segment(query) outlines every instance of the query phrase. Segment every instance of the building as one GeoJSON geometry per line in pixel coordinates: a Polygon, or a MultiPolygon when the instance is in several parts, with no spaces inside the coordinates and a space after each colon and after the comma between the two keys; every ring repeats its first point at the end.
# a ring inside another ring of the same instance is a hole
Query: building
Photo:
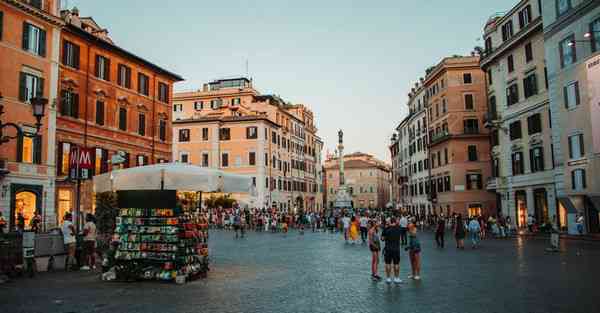
{"type": "Polygon", "coordinates": [[[2,63],[0,69],[0,103],[3,107],[2,123],[16,123],[23,131],[23,136],[17,136],[15,129],[8,127],[2,129],[2,135],[19,137],[0,143],[0,211],[9,223],[9,228],[14,230],[17,213],[22,213],[25,219],[25,227],[29,228],[30,222],[35,213],[53,219],[55,208],[54,190],[55,160],[54,156],[55,139],[57,90],[60,32],[63,22],[58,15],[58,1],[54,0],[0,0],[0,59],[2,63]],[[31,98],[40,97],[48,100],[45,115],[41,120],[41,128],[37,132],[36,121],[32,113],[31,98]]]}
{"type": "Polygon", "coordinates": [[[302,104],[291,104],[274,95],[262,95],[254,88],[251,80],[243,78],[217,80],[204,85],[201,90],[174,94],[174,137],[173,159],[183,162],[252,176],[256,186],[256,195],[235,195],[239,200],[253,207],[276,207],[286,210],[293,209],[322,210],[321,151],[323,144],[317,133],[312,111],[302,104]]]}
{"type": "Polygon", "coordinates": [[[411,201],[409,184],[408,183],[410,166],[409,149],[409,143],[408,128],[410,116],[408,114],[395,129],[396,133],[392,136],[390,149],[392,158],[392,200],[395,204],[395,209],[407,209],[411,201]]]}
{"type": "Polygon", "coordinates": [[[538,1],[529,0],[520,2],[505,14],[492,17],[486,24],[484,30],[485,49],[480,64],[487,77],[487,95],[489,112],[485,124],[491,131],[492,157],[492,174],[486,185],[487,189],[496,193],[498,207],[503,216],[510,217],[513,225],[520,228],[527,226],[527,215],[533,215],[539,223],[549,222],[556,213],[556,200],[554,184],[552,149],[552,126],[548,95],[548,82],[546,78],[546,66],[541,8],[538,1]]]}
{"type": "Polygon", "coordinates": [[[479,56],[454,56],[445,58],[435,66],[427,70],[423,85],[425,92],[427,111],[430,164],[430,190],[433,212],[449,214],[458,213],[464,216],[496,214],[496,196],[485,189],[484,183],[491,174],[489,132],[483,127],[484,115],[487,110],[485,73],[479,68],[479,56]]]}
{"type": "MultiPolygon", "coordinates": [[[[57,104],[56,141],[56,214],[51,217],[58,222],[66,212],[77,208],[77,180],[69,177],[70,152],[77,148],[92,148],[91,157],[94,167],[87,173],[88,178],[118,168],[125,168],[170,161],[172,153],[171,146],[172,87],[174,82],[181,81],[181,77],[162,68],[120,47],[111,40],[106,29],[97,24],[92,17],[80,17],[77,8],[60,12],[65,24],[60,37],[56,42],[61,55],[58,82],[59,100],[57,104]]],[[[92,182],[88,179],[82,181],[80,201],[83,212],[93,210],[92,182]]]]}
{"type": "MultiPolygon", "coordinates": [[[[349,188],[352,199],[352,204],[354,208],[377,208],[381,209],[386,207],[390,201],[390,196],[391,170],[390,166],[368,154],[357,152],[344,156],[344,173],[345,185],[349,188]]],[[[338,156],[329,155],[325,161],[324,166],[327,184],[327,191],[326,206],[333,207],[337,190],[340,185],[339,167],[338,156]]]]}
{"type": "Polygon", "coordinates": [[[600,174],[600,108],[600,53],[600,0],[564,0],[542,1],[543,32],[549,91],[549,97],[552,128],[552,138],[554,161],[554,177],[558,202],[558,215],[561,227],[568,228],[570,233],[576,232],[574,220],[576,214],[584,216],[585,232],[596,233],[600,232],[599,220],[600,200],[600,182],[597,178],[600,174]]]}

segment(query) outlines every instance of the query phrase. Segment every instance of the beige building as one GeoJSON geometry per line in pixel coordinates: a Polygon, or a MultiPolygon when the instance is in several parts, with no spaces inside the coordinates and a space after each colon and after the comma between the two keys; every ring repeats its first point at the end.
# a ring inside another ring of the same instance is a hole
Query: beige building
{"type": "MultiPolygon", "coordinates": [[[[390,166],[368,154],[357,152],[344,156],[344,176],[346,185],[348,186],[352,197],[352,203],[354,208],[385,208],[390,201],[391,170],[390,166]]],[[[325,206],[332,207],[335,200],[335,196],[339,187],[340,178],[339,175],[339,162],[338,157],[329,155],[325,161],[324,168],[326,179],[327,196],[325,206]]]]}
{"type": "Polygon", "coordinates": [[[202,89],[197,91],[176,93],[174,97],[173,133],[174,137],[173,160],[252,176],[256,187],[256,195],[236,195],[238,199],[253,207],[277,207],[285,210],[289,209],[322,210],[321,151],[323,144],[317,134],[312,111],[302,104],[293,105],[276,96],[260,94],[252,85],[252,81],[246,78],[216,80],[204,85],[202,89]]]}

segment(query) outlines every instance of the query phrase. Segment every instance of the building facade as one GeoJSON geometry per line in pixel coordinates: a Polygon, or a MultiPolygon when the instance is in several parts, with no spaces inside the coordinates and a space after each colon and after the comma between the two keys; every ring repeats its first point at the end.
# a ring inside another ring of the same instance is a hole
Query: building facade
{"type": "MultiPolygon", "coordinates": [[[[386,207],[390,201],[391,170],[390,166],[368,154],[357,152],[344,156],[344,175],[345,185],[349,188],[352,199],[352,207],[357,208],[382,209],[386,207]]],[[[326,186],[327,190],[326,207],[333,207],[338,189],[340,185],[339,164],[339,156],[329,155],[325,161],[324,166],[327,184],[326,186]]]]}
{"type": "Polygon", "coordinates": [[[600,25],[600,1],[588,0],[544,0],[542,4],[544,42],[549,90],[549,97],[552,128],[552,138],[554,157],[554,177],[558,202],[558,214],[560,225],[571,233],[576,233],[575,216],[580,215],[584,217],[584,232],[600,233],[599,217],[600,205],[600,182],[597,178],[600,173],[600,111],[600,25]]]}
{"type": "MultiPolygon", "coordinates": [[[[52,0],[37,1],[31,0],[1,0],[0,5],[0,75],[0,103],[3,107],[3,113],[0,117],[3,123],[15,123],[21,127],[23,134],[19,137],[16,130],[8,127],[2,130],[2,136],[18,137],[0,144],[0,211],[8,222],[10,230],[15,228],[16,218],[19,213],[23,215],[26,229],[30,227],[31,218],[37,213],[43,217],[45,221],[53,219],[55,208],[54,190],[55,157],[54,153],[55,141],[57,90],[60,32],[63,23],[58,14],[58,1],[52,0]],[[41,128],[37,132],[36,121],[32,113],[31,99],[41,97],[48,100],[45,115],[41,120],[41,128]]],[[[53,223],[49,223],[43,226],[51,227],[53,223]]]]}
{"type": "Polygon", "coordinates": [[[554,184],[552,149],[552,128],[551,115],[548,98],[548,82],[546,78],[546,66],[541,8],[538,1],[529,0],[520,2],[504,15],[494,16],[485,24],[484,33],[485,47],[483,56],[480,61],[482,69],[486,74],[487,85],[488,114],[484,125],[490,129],[492,149],[492,174],[486,185],[487,189],[496,193],[498,207],[503,216],[510,217],[512,225],[520,228],[527,227],[527,215],[533,215],[539,224],[549,223],[556,212],[556,200],[554,184]]]}
{"type": "MultiPolygon", "coordinates": [[[[70,174],[71,152],[77,148],[91,149],[92,168],[85,174],[88,178],[115,169],[146,165],[161,162],[168,162],[171,158],[172,133],[171,129],[172,103],[172,87],[174,82],[181,81],[181,77],[121,48],[112,41],[106,29],[100,26],[90,17],[80,17],[77,9],[61,11],[61,16],[65,23],[57,49],[60,53],[58,84],[59,100],[57,104],[56,148],[53,153],[56,157],[56,214],[53,221],[60,222],[65,212],[74,210],[77,206],[77,180],[70,174]]],[[[80,188],[80,205],[82,213],[92,211],[94,207],[91,179],[84,179],[80,188]]]]}
{"type": "Polygon", "coordinates": [[[302,104],[294,105],[286,102],[279,97],[270,95],[261,95],[247,78],[217,80],[204,85],[201,90],[178,93],[174,96],[174,141],[173,159],[184,162],[252,176],[256,187],[256,195],[235,195],[239,200],[253,207],[274,207],[286,210],[300,209],[315,211],[323,209],[321,161],[321,151],[323,144],[317,133],[312,111],[302,104]]]}

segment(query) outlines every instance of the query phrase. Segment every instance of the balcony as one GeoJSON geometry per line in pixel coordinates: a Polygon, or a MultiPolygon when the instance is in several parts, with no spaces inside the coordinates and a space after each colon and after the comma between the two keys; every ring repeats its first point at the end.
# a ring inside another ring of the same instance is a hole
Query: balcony
{"type": "Polygon", "coordinates": [[[451,137],[450,133],[446,130],[445,130],[438,133],[432,135],[430,141],[431,143],[429,144],[433,145],[443,141],[451,137]]]}
{"type": "Polygon", "coordinates": [[[486,184],[486,188],[488,191],[495,190],[498,188],[498,177],[488,177],[486,184]]]}
{"type": "Polygon", "coordinates": [[[479,129],[477,128],[465,128],[464,130],[464,134],[467,135],[475,135],[480,134],[479,129]]]}
{"type": "Polygon", "coordinates": [[[492,128],[494,126],[493,125],[497,124],[500,119],[501,119],[500,115],[496,112],[486,112],[483,117],[483,121],[484,127],[488,128],[492,128]]]}

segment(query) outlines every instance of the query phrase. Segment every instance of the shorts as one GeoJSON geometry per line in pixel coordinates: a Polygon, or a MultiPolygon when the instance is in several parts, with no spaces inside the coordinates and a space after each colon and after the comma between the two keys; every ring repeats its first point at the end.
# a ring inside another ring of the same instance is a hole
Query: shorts
{"type": "Polygon", "coordinates": [[[400,261],[400,250],[392,250],[384,249],[384,263],[387,264],[391,264],[398,265],[400,261]]]}
{"type": "Polygon", "coordinates": [[[76,243],[72,242],[74,243],[66,243],[65,245],[67,250],[68,256],[75,256],[76,248],[76,243]]]}
{"type": "Polygon", "coordinates": [[[87,256],[94,254],[96,249],[96,245],[95,241],[87,240],[83,242],[83,247],[85,255],[89,255],[87,256]]]}
{"type": "Polygon", "coordinates": [[[379,247],[378,247],[374,245],[369,245],[369,248],[371,252],[378,252],[380,251],[379,247]]]}

